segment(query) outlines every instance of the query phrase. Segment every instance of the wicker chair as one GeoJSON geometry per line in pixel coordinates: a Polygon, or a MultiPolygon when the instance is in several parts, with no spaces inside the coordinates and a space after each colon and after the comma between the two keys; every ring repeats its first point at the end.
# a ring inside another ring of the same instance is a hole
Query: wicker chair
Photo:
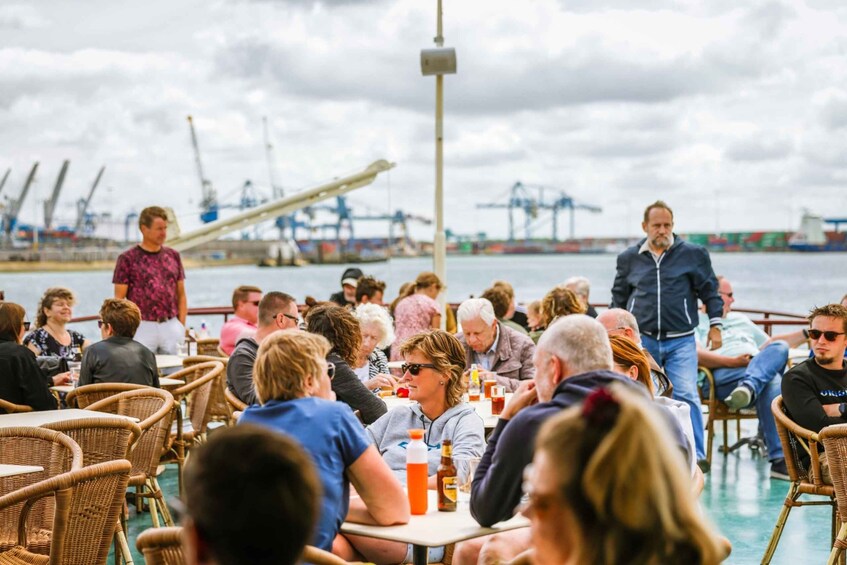
{"type": "Polygon", "coordinates": [[[102,411],[138,418],[142,433],[131,452],[129,459],[133,465],[128,484],[136,488],[136,497],[147,498],[150,503],[150,514],[154,527],[159,527],[159,511],[166,525],[172,526],[173,522],[156,477],[156,473],[162,449],[169,432],[173,418],[174,400],[169,392],[151,387],[143,387],[142,389],[123,392],[99,401],[87,407],[88,410],[102,411]]]}
{"type": "Polygon", "coordinates": [[[15,491],[0,497],[0,511],[19,508],[20,519],[13,522],[18,525],[18,544],[7,551],[0,553],[0,563],[11,564],[75,565],[80,564],[100,565],[106,562],[111,543],[113,530],[123,504],[123,498],[131,468],[130,461],[119,460],[99,464],[68,472],[15,491]],[[32,509],[47,497],[54,499],[55,511],[51,518],[53,534],[48,556],[34,553],[27,549],[29,524],[32,509]]]}
{"type": "MultiPolygon", "coordinates": [[[[132,445],[140,438],[142,431],[137,424],[125,418],[116,416],[112,418],[89,418],[50,423],[42,427],[55,430],[72,438],[81,448],[83,452],[83,465],[88,466],[114,460],[127,459],[132,445]]],[[[115,537],[127,564],[131,565],[133,562],[123,522],[122,520],[117,526],[115,537]]]]}
{"type": "Polygon", "coordinates": [[[96,383],[98,384],[85,385],[71,390],[67,395],[65,400],[68,407],[73,408],[85,409],[90,405],[101,400],[122,392],[144,388],[144,385],[128,383],[96,383]]]}
{"type": "MultiPolygon", "coordinates": [[[[196,355],[184,359],[183,364],[184,370],[193,367],[198,364],[215,361],[223,364],[224,369],[215,384],[212,390],[211,405],[211,417],[212,421],[220,421],[224,422],[228,425],[234,425],[234,421],[232,417],[232,411],[224,396],[224,391],[226,388],[226,369],[228,362],[228,356],[221,357],[210,355],[196,355]]],[[[189,382],[191,378],[197,378],[197,372],[193,377],[189,375],[186,376],[186,382],[189,382]]],[[[170,376],[180,378],[176,376],[183,372],[180,372],[170,376]]]]}
{"type": "Polygon", "coordinates": [[[727,454],[752,441],[741,436],[741,421],[749,419],[758,420],[758,415],[755,408],[746,408],[739,410],[732,410],[718,397],[713,373],[710,369],[700,366],[697,370],[704,375],[708,384],[708,397],[704,395],[703,389],[698,387],[701,398],[701,403],[708,407],[708,417],[706,426],[707,436],[706,456],[710,466],[711,464],[715,429],[715,422],[723,422],[723,445],[719,448],[722,453],[727,454]],[[728,443],[728,424],[731,420],[736,422],[736,436],[738,440],[730,447],[728,443]]]}
{"type": "Polygon", "coordinates": [[[185,561],[182,546],[182,527],[168,527],[166,528],[154,528],[143,531],[136,540],[136,547],[142,553],[146,565],[184,565],[185,561]]]}
{"type": "Polygon", "coordinates": [[[219,361],[211,361],[197,364],[176,373],[185,379],[186,384],[171,391],[177,402],[176,407],[176,428],[171,430],[170,438],[161,463],[177,463],[178,469],[179,490],[182,494],[182,473],[186,455],[186,451],[192,444],[205,442],[205,436],[208,424],[211,419],[212,405],[212,392],[224,370],[224,365],[219,361]],[[186,399],[189,413],[189,426],[184,426],[182,413],[180,406],[182,399],[186,399]]]}
{"type": "Polygon", "coordinates": [[[832,506],[832,534],[834,542],[836,523],[835,488],[831,485],[825,484],[822,478],[819,450],[820,440],[819,435],[794,423],[785,412],[782,396],[778,396],[772,403],[772,411],[785,455],[785,459],[791,484],[764,556],[762,560],[763,564],[770,563],[779,541],[791,508],[801,506],[828,505],[832,506]],[[824,497],[824,500],[800,500],[801,495],[810,495],[824,497]]]}
{"type": "MultiPolygon", "coordinates": [[[[82,468],[83,460],[83,450],[71,438],[56,431],[33,427],[0,428],[0,463],[8,464],[40,466],[44,469],[39,472],[0,478],[0,496],[71,471],[82,468]]],[[[49,551],[54,508],[53,499],[46,499],[37,503],[31,511],[27,531],[29,550],[45,554],[49,551]]],[[[17,517],[21,510],[22,504],[17,507],[7,507],[0,511],[0,552],[9,549],[17,543],[17,517]]]]}
{"type": "Polygon", "coordinates": [[[236,396],[229,388],[225,388],[224,393],[225,398],[228,403],[234,412],[237,411],[242,412],[249,406],[236,396]]]}
{"type": "MultiPolygon", "coordinates": [[[[196,352],[197,356],[221,356],[219,353],[219,338],[200,338],[196,340],[196,352]]],[[[225,353],[222,357],[228,357],[225,353]]]]}
{"type": "MultiPolygon", "coordinates": [[[[146,565],[185,565],[185,560],[182,548],[182,528],[177,526],[172,528],[156,528],[146,530],[139,535],[136,541],[136,546],[143,554],[146,565]]],[[[312,546],[305,546],[301,562],[317,565],[347,565],[348,562],[331,553],[312,546]]]]}
{"type": "Polygon", "coordinates": [[[15,404],[6,400],[0,399],[0,410],[4,411],[7,414],[16,413],[29,412],[33,411],[33,408],[27,405],[23,405],[15,404]]]}
{"type": "Polygon", "coordinates": [[[826,427],[820,432],[819,436],[824,446],[835,491],[840,527],[832,548],[828,564],[842,563],[844,551],[847,547],[847,424],[840,424],[826,427]]]}

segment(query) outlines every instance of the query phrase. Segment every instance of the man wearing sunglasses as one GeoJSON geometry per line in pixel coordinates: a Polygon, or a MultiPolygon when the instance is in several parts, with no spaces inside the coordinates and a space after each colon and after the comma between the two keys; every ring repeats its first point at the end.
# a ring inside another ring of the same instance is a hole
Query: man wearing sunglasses
{"type": "Polygon", "coordinates": [[[227,386],[229,390],[245,403],[249,405],[257,402],[252,379],[253,370],[259,346],[264,339],[275,332],[283,330],[298,330],[300,323],[299,313],[296,301],[293,297],[285,293],[273,291],[266,294],[259,303],[257,318],[258,323],[255,335],[243,337],[239,339],[227,364],[227,386]]]}
{"type": "Polygon", "coordinates": [[[847,423],[847,368],[844,356],[847,349],[847,308],[839,304],[830,304],[813,309],[809,315],[810,327],[807,331],[814,356],[803,362],[796,365],[784,374],[782,385],[782,393],[785,406],[792,420],[803,427],[816,432],[829,425],[847,423]]]}
{"type": "Polygon", "coordinates": [[[770,477],[778,479],[789,480],[782,447],[771,410],[771,403],[780,393],[781,376],[788,360],[789,348],[798,346],[806,341],[805,330],[800,330],[770,337],[746,315],[731,311],[734,300],[733,287],[727,278],[718,275],[718,291],[723,301],[722,326],[722,345],[719,349],[709,350],[706,345],[710,322],[706,313],[700,312],[700,321],[696,331],[698,364],[712,370],[718,395],[733,410],[755,405],[768,451],[768,458],[771,463],[770,477]]]}
{"type": "Polygon", "coordinates": [[[234,315],[225,323],[221,329],[219,346],[227,355],[231,355],[238,340],[255,334],[257,328],[259,304],[262,298],[262,290],[255,286],[242,285],[233,290],[232,301],[234,315]]]}

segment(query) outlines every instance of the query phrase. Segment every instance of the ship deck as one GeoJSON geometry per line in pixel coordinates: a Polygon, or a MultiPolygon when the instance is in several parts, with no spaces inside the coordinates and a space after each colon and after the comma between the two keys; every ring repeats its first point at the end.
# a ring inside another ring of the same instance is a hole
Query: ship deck
{"type": "MultiPolygon", "coordinates": [[[[711,472],[706,475],[705,487],[701,499],[702,508],[722,534],[732,542],[733,551],[726,563],[749,564],[760,562],[789,487],[789,482],[769,478],[770,466],[766,458],[745,446],[733,453],[725,455],[717,450],[721,443],[721,433],[716,433],[711,472]]],[[[830,546],[830,511],[828,506],[793,508],[773,560],[773,564],[826,563],[830,546]]],[[[129,523],[129,540],[136,564],[143,564],[144,560],[135,547],[135,539],[140,532],[152,526],[149,513],[136,514],[131,508],[129,523]]],[[[176,467],[169,464],[158,479],[167,501],[177,495],[176,467]]],[[[743,421],[742,435],[749,436],[756,433],[756,421],[743,421]]],[[[734,426],[730,426],[730,443],[735,440],[734,426]]]]}

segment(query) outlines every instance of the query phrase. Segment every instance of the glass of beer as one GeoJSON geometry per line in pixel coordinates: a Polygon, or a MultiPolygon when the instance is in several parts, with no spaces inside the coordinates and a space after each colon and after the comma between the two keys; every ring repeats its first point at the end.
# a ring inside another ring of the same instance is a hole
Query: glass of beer
{"type": "Polygon", "coordinates": [[[484,399],[491,399],[491,391],[492,387],[496,385],[497,381],[492,378],[487,378],[483,381],[484,385],[484,399]]]}
{"type": "Polygon", "coordinates": [[[491,386],[491,414],[498,417],[502,412],[505,404],[505,387],[498,385],[491,386]]]}

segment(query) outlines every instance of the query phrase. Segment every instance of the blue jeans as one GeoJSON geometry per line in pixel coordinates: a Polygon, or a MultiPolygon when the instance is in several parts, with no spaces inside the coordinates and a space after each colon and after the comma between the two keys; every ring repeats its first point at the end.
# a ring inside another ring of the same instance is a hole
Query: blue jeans
{"type": "Polygon", "coordinates": [[[690,413],[694,435],[697,460],[705,459],[704,428],[700,399],[697,389],[697,354],[695,338],[693,334],[688,336],[659,340],[646,335],[642,335],[642,343],[669,377],[674,387],[673,397],[688,404],[690,408],[690,413]]]}
{"type": "Polygon", "coordinates": [[[722,399],[730,395],[733,389],[742,384],[749,386],[754,392],[754,398],[761,428],[768,450],[768,458],[771,460],[783,458],[784,454],[771,410],[771,403],[781,392],[781,377],[788,359],[789,348],[786,342],[777,341],[770,344],[758,353],[745,368],[719,368],[713,370],[718,398],[722,399]]]}

